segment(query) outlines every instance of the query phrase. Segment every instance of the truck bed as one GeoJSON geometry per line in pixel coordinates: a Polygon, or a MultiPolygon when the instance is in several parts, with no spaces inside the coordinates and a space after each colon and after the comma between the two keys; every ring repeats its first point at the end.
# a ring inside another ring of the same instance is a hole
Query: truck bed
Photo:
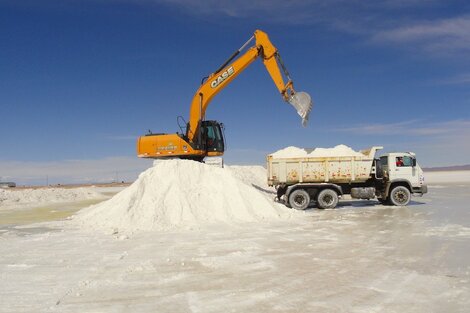
{"type": "Polygon", "coordinates": [[[346,156],[324,157],[281,158],[273,158],[270,154],[267,158],[268,182],[269,186],[285,184],[289,185],[299,183],[342,183],[363,182],[367,180],[371,177],[375,155],[376,151],[383,147],[373,147],[369,149],[362,151],[363,156],[346,156]]]}

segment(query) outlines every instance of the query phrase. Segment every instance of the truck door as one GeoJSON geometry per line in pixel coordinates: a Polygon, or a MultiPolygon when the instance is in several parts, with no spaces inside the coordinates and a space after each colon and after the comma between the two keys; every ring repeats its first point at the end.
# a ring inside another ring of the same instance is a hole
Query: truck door
{"type": "Polygon", "coordinates": [[[395,179],[405,179],[411,182],[415,181],[414,180],[413,178],[415,175],[415,170],[413,166],[413,157],[405,155],[398,155],[393,159],[389,161],[394,162],[394,164],[389,164],[394,167],[394,171],[393,175],[395,179]]]}

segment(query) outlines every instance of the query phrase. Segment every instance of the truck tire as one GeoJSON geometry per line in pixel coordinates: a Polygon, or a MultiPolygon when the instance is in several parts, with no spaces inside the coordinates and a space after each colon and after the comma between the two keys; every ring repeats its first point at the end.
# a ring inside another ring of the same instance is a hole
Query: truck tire
{"type": "Polygon", "coordinates": [[[278,185],[277,187],[276,185],[276,190],[277,198],[280,199],[281,199],[283,195],[284,196],[287,190],[287,186],[283,185],[278,185]]]}
{"type": "Polygon", "coordinates": [[[337,192],[331,189],[325,189],[320,192],[319,193],[317,197],[317,204],[318,208],[323,209],[331,209],[335,208],[338,203],[339,199],[337,192]]]}
{"type": "Polygon", "coordinates": [[[310,203],[310,197],[308,193],[303,189],[297,189],[290,193],[289,198],[289,203],[292,208],[299,210],[305,210],[308,206],[310,203]]]}
{"type": "Polygon", "coordinates": [[[393,205],[398,206],[405,206],[409,203],[411,199],[411,194],[407,187],[401,186],[397,186],[392,189],[390,193],[389,200],[393,205]]]}

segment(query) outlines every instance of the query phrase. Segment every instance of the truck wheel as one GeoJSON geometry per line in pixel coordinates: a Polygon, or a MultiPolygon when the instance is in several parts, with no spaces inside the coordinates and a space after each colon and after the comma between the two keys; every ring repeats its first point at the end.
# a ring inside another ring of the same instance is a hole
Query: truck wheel
{"type": "Polygon", "coordinates": [[[297,189],[290,193],[289,198],[289,203],[292,208],[299,210],[305,210],[308,206],[310,202],[310,197],[308,193],[305,190],[301,189],[297,189]]]}
{"type": "Polygon", "coordinates": [[[276,191],[278,200],[279,199],[281,199],[284,194],[285,196],[285,194],[287,190],[287,186],[283,185],[280,185],[276,186],[276,191]]]}
{"type": "Polygon", "coordinates": [[[317,204],[318,208],[323,209],[331,209],[335,208],[338,203],[339,199],[338,195],[334,190],[330,189],[323,189],[318,195],[317,200],[317,204]]]}
{"type": "Polygon", "coordinates": [[[406,187],[402,186],[398,186],[394,188],[393,188],[390,193],[389,199],[391,203],[392,204],[396,206],[405,206],[410,202],[411,198],[411,194],[409,190],[406,187]]]}

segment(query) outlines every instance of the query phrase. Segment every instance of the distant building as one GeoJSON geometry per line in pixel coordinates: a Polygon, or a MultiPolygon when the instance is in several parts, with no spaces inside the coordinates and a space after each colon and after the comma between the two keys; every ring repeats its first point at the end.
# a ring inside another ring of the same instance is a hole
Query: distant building
{"type": "Polygon", "coordinates": [[[11,188],[16,187],[16,183],[12,182],[0,182],[0,188],[11,188]]]}

